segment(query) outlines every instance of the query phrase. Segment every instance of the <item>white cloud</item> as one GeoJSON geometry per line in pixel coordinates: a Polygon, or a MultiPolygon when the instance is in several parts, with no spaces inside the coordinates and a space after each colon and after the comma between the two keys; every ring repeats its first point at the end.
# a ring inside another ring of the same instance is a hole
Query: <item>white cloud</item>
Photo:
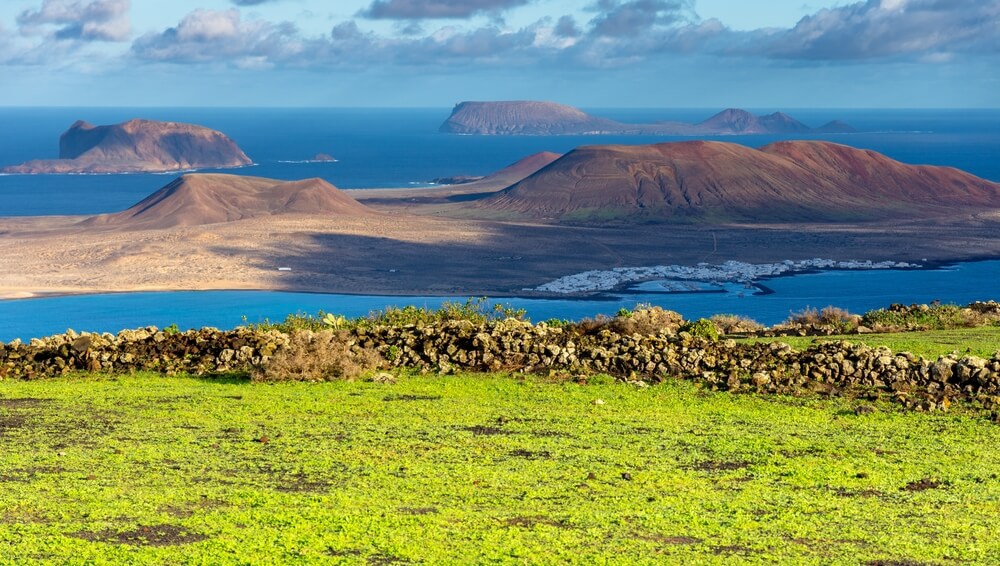
{"type": "Polygon", "coordinates": [[[79,0],[44,0],[38,10],[25,10],[16,18],[21,34],[30,35],[43,34],[57,40],[106,41],[112,42],[127,41],[131,36],[131,26],[129,16],[130,0],[93,0],[86,2],[79,0]],[[51,32],[53,27],[58,28],[51,32]]]}
{"type": "Polygon", "coordinates": [[[837,61],[842,60],[865,60],[910,56],[924,60],[948,60],[936,54],[955,51],[970,52],[996,51],[1000,40],[1000,0],[869,0],[840,7],[822,10],[801,20],[797,25],[757,44],[747,46],[745,51],[777,58],[837,61]]]}

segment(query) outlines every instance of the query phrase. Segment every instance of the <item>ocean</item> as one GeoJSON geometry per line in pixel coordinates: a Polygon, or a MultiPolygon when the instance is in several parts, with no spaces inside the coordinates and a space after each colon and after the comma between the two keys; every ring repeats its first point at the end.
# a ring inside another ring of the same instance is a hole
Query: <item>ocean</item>
{"type": "MultiPolygon", "coordinates": [[[[1000,297],[1000,261],[983,261],[925,270],[826,271],[775,278],[764,282],[771,293],[759,294],[738,284],[723,285],[719,292],[669,293],[651,291],[655,285],[639,285],[643,290],[611,294],[592,299],[553,299],[497,298],[490,302],[523,309],[533,321],[556,319],[578,320],[603,315],[612,316],[621,308],[632,308],[642,302],[681,312],[688,320],[724,313],[740,314],[770,326],[807,307],[841,306],[856,314],[895,303],[927,303],[937,300],[966,304],[973,301],[1000,297]]],[[[0,301],[0,341],[46,336],[67,330],[109,332],[151,325],[162,327],[176,324],[183,329],[204,327],[231,328],[247,322],[280,321],[289,313],[315,314],[320,310],[356,317],[390,306],[412,305],[435,308],[445,301],[465,302],[466,297],[399,297],[256,291],[187,291],[68,296],[38,299],[0,301]]]]}
{"type": "MultiPolygon", "coordinates": [[[[283,179],[322,178],[342,188],[421,187],[436,177],[487,174],[538,151],[564,152],[580,145],[607,143],[637,144],[688,139],[653,136],[457,136],[436,133],[451,109],[383,109],[9,108],[0,109],[0,167],[32,159],[57,157],[59,135],[79,118],[101,125],[137,118],[191,122],[217,129],[232,137],[257,165],[224,172],[283,179]],[[339,159],[334,163],[303,163],[321,151],[339,159]]],[[[577,319],[647,302],[678,310],[689,317],[725,312],[747,315],[764,323],[778,322],[794,310],[833,304],[858,312],[896,302],[961,302],[1000,297],[1000,261],[966,263],[938,271],[832,272],[779,278],[766,283],[775,293],[761,296],[733,288],[723,293],[676,294],[641,292],[609,296],[601,300],[502,300],[526,308],[533,319],[560,318],[577,319]]],[[[326,310],[355,316],[390,305],[434,306],[446,299],[232,291],[147,293],[0,301],[0,340],[41,336],[67,329],[109,331],[146,324],[233,327],[243,320],[282,319],[287,313],[326,310]]],[[[846,121],[863,133],[805,136],[871,149],[907,163],[951,166],[1000,182],[1000,110],[748,109],[758,114],[782,110],[814,127],[835,119],[846,121]]],[[[173,174],[0,176],[0,216],[97,214],[125,209],[172,180],[173,174]]],[[[661,120],[701,121],[719,109],[596,109],[590,113],[623,121],[646,122],[661,120]]],[[[800,139],[804,136],[754,136],[713,138],[755,147],[783,139],[800,139]]]]}
{"type": "MultiPolygon", "coordinates": [[[[637,144],[690,139],[658,136],[461,136],[441,134],[436,131],[450,113],[450,109],[295,109],[89,108],[17,109],[0,109],[0,166],[16,164],[30,159],[58,157],[58,138],[75,120],[82,119],[98,124],[116,123],[137,117],[196,123],[220,130],[234,139],[258,165],[225,172],[291,180],[318,176],[341,188],[418,187],[438,177],[487,174],[538,151],[564,152],[581,145],[605,143],[637,144]],[[337,158],[337,163],[302,163],[321,151],[337,158]]],[[[866,133],[807,136],[876,150],[903,162],[954,166],[989,179],[1000,181],[1000,110],[785,110],[812,127],[840,118],[866,133]]],[[[0,216],[94,214],[125,209],[169,182],[176,174],[0,176],[0,216]]],[[[630,122],[665,120],[701,121],[716,112],[711,109],[598,109],[588,109],[591,113],[630,122]]],[[[790,137],[753,135],[713,138],[756,147],[790,137]]],[[[749,109],[758,114],[778,109],[749,109]]]]}

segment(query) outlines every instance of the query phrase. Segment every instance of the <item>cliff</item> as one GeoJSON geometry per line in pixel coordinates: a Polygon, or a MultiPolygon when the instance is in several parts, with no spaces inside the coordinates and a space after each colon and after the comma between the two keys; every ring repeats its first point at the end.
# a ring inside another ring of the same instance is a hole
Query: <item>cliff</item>
{"type": "Polygon", "coordinates": [[[76,122],[60,137],[59,160],[33,160],[20,165],[3,168],[3,172],[21,174],[71,173],[108,173],[157,172],[206,168],[230,168],[254,164],[235,142],[220,132],[196,125],[171,122],[162,122],[136,119],[117,125],[97,126],[81,121],[76,122]]]}

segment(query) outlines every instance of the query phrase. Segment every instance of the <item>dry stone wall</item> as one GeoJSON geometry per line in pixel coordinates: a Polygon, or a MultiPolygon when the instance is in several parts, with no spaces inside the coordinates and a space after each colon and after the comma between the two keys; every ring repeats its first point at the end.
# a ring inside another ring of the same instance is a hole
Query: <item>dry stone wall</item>
{"type": "MultiPolygon", "coordinates": [[[[917,410],[945,409],[956,400],[974,400],[992,408],[1000,403],[1000,353],[989,359],[970,357],[945,357],[931,361],[909,354],[844,342],[822,343],[800,351],[782,343],[738,343],[732,340],[714,341],[667,329],[657,334],[623,334],[604,328],[585,335],[570,329],[510,320],[478,325],[467,321],[451,321],[430,325],[360,328],[340,333],[352,350],[378,352],[385,367],[410,368],[448,373],[459,370],[539,372],[557,371],[572,374],[608,373],[629,381],[654,382],[669,378],[692,379],[714,390],[795,394],[807,392],[874,396],[893,399],[917,410]]],[[[200,374],[230,371],[252,371],[289,348],[289,335],[276,331],[204,329],[172,334],[152,327],[109,335],[68,333],[25,343],[0,344],[0,378],[34,379],[58,376],[81,370],[121,373],[139,370],[200,374]]]]}

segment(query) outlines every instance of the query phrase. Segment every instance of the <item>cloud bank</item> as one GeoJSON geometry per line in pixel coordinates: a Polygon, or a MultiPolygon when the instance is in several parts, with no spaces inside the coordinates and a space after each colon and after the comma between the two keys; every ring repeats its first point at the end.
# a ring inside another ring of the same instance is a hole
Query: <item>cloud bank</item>
{"type": "MultiPolygon", "coordinates": [[[[696,14],[694,0],[594,0],[582,15],[557,14],[520,27],[508,26],[496,15],[529,4],[534,0],[374,0],[353,20],[336,22],[323,34],[306,34],[292,22],[248,18],[238,9],[195,9],[172,26],[136,37],[125,56],[135,62],[221,65],[241,68],[331,69],[461,67],[489,68],[596,69],[645,64],[667,57],[690,56],[779,64],[801,62],[848,64],[859,62],[909,62],[947,64],[959,58],[1000,56],[1000,0],[866,0],[815,12],[791,27],[736,32],[715,19],[703,20],[696,14]],[[369,19],[395,20],[391,31],[379,33],[365,29],[369,19]],[[445,25],[433,20],[443,18],[464,20],[445,25]],[[471,18],[486,15],[481,25],[471,18]]],[[[132,38],[129,0],[43,0],[37,9],[24,10],[17,18],[17,50],[0,30],[0,45],[7,54],[0,61],[68,60],[74,49],[91,42],[124,42],[132,38]],[[22,44],[33,37],[35,45],[22,44]]],[[[234,5],[251,6],[280,0],[230,0],[234,5]]]]}
{"type": "Polygon", "coordinates": [[[22,34],[28,35],[39,34],[49,34],[57,40],[107,41],[111,42],[126,41],[131,38],[131,26],[129,18],[130,0],[93,0],[89,2],[83,2],[79,0],[44,0],[40,8],[36,10],[24,10],[17,18],[17,23],[22,34]],[[56,28],[54,32],[50,32],[52,26],[56,28]]]}
{"type": "Polygon", "coordinates": [[[370,6],[358,15],[373,19],[422,19],[445,18],[469,18],[476,14],[487,13],[497,13],[528,4],[530,0],[374,0],[370,6]]]}

